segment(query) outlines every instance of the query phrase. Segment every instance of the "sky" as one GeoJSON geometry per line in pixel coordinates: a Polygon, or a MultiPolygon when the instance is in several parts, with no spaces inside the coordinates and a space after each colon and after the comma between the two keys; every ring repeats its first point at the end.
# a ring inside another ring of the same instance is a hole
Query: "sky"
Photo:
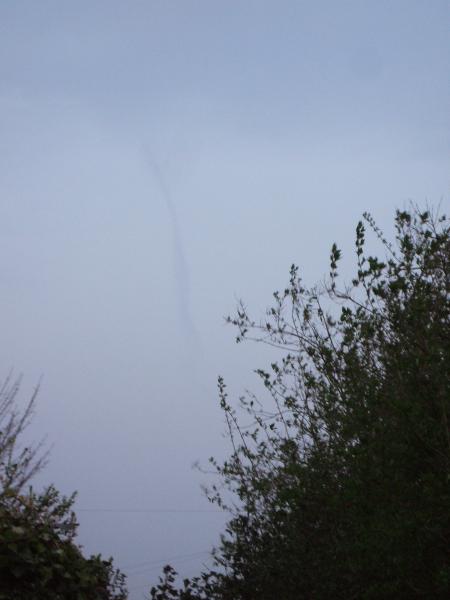
{"type": "Polygon", "coordinates": [[[225,457],[230,450],[216,392],[217,375],[223,375],[235,400],[247,387],[263,395],[253,369],[266,366],[270,353],[260,346],[234,345],[235,332],[223,319],[242,297],[255,316],[262,315],[275,289],[283,288],[294,261],[309,285],[327,273],[329,250],[334,241],[343,249],[344,272],[352,273],[354,228],[365,210],[390,234],[395,210],[413,201],[449,208],[450,45],[448,0],[355,1],[149,0],[108,1],[2,0],[0,12],[0,380],[13,368],[23,375],[23,402],[43,375],[35,419],[27,435],[36,440],[47,435],[52,460],[36,481],[40,486],[52,482],[65,494],[78,489],[79,540],[87,553],[103,552],[129,575],[130,599],[141,600],[168,559],[184,575],[194,575],[209,561],[208,550],[217,542],[227,517],[208,503],[199,487],[210,477],[192,467],[197,460],[206,467],[208,456],[225,457]]]}

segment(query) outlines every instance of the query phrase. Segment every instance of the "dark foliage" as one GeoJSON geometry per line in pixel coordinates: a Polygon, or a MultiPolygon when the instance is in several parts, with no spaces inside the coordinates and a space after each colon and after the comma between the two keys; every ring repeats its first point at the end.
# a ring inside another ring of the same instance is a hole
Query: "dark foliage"
{"type": "Polygon", "coordinates": [[[75,541],[77,530],[75,515],[71,509],[74,499],[62,497],[52,485],[42,493],[37,495],[31,488],[25,493],[21,490],[29,480],[43,465],[45,455],[39,454],[39,447],[20,447],[20,437],[29,422],[37,391],[22,412],[17,409],[16,400],[20,383],[9,380],[0,391],[0,494],[0,600],[123,600],[127,597],[124,585],[124,576],[113,568],[111,560],[104,561],[100,555],[85,558],[75,541]]]}
{"type": "Polygon", "coordinates": [[[21,436],[31,421],[37,396],[39,391],[38,385],[22,411],[18,407],[18,396],[20,388],[21,378],[13,379],[11,372],[4,382],[0,386],[0,493],[6,488],[19,492],[37,472],[45,466],[48,455],[43,449],[43,443],[33,446],[21,446],[21,436]]]}
{"type": "Polygon", "coordinates": [[[211,500],[224,507],[223,485],[237,497],[227,529],[214,555],[216,569],[184,584],[183,591],[176,588],[173,570],[167,569],[164,580],[151,591],[153,600],[216,598],[224,600],[304,599],[447,598],[450,594],[450,230],[447,218],[415,209],[396,213],[396,244],[389,245],[369,214],[364,218],[384,248],[383,260],[365,254],[365,226],[361,221],[356,228],[356,274],[350,286],[338,286],[338,263],[342,254],[333,244],[328,282],[307,290],[293,265],[288,286],[283,292],[274,294],[274,303],[261,323],[252,320],[243,304],[229,321],[238,328],[238,341],[253,339],[279,348],[283,356],[267,370],[257,370],[268,394],[262,401],[250,394],[240,400],[237,410],[229,404],[223,380],[219,381],[220,398],[233,448],[230,458],[222,465],[211,459],[223,486],[211,490],[211,500]],[[241,426],[243,412],[251,426],[241,426]]]}

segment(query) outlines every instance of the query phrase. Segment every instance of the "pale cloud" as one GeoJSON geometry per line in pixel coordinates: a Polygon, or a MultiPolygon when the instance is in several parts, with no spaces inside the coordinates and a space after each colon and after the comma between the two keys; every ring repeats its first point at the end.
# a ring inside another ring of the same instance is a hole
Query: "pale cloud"
{"type": "MultiPolygon", "coordinates": [[[[221,320],[242,296],[256,315],[263,311],[274,289],[284,286],[290,264],[296,261],[309,284],[326,273],[330,245],[335,240],[344,250],[344,268],[350,272],[354,227],[362,212],[369,209],[389,233],[394,209],[412,200],[448,203],[449,55],[445,2],[342,2],[78,2],[76,8],[47,0],[38,3],[17,1],[0,7],[0,262],[2,342],[0,364],[24,371],[30,388],[42,372],[46,373],[33,435],[47,434],[55,444],[52,459],[41,481],[52,481],[65,491],[80,490],[79,506],[209,508],[199,492],[200,475],[190,470],[193,461],[225,452],[221,416],[217,406],[215,377],[222,372],[235,395],[256,383],[251,369],[262,366],[269,356],[260,348],[234,347],[234,332],[221,320]],[[152,166],[143,148],[150,148],[152,166]]],[[[216,540],[223,516],[141,516],[80,513],[82,542],[89,551],[112,554],[124,565],[202,551],[216,540]]],[[[201,559],[184,565],[186,575],[195,572],[201,559]]],[[[130,588],[143,582],[132,576],[130,588]]]]}

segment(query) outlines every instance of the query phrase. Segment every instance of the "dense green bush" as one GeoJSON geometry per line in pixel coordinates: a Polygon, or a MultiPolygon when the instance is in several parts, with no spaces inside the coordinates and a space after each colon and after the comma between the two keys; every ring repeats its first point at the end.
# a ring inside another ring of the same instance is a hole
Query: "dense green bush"
{"type": "Polygon", "coordinates": [[[26,495],[20,495],[13,491],[6,490],[0,497],[0,598],[23,600],[97,600],[126,599],[123,576],[112,568],[112,561],[103,561],[100,556],[84,557],[75,542],[77,525],[74,514],[71,510],[73,498],[62,498],[54,488],[50,487],[44,493],[37,495],[30,490],[26,495]]]}
{"type": "Polygon", "coordinates": [[[37,495],[30,487],[26,492],[22,491],[33,475],[44,466],[46,454],[41,452],[41,446],[29,447],[20,447],[20,438],[32,415],[37,389],[22,412],[17,407],[17,397],[20,383],[9,378],[0,389],[0,600],[125,600],[124,576],[112,567],[112,560],[104,561],[100,555],[85,558],[76,542],[77,526],[75,515],[71,509],[74,499],[62,497],[52,485],[43,492],[37,495]]]}
{"type": "Polygon", "coordinates": [[[237,498],[228,525],[214,556],[215,568],[177,589],[174,571],[167,567],[159,585],[152,589],[153,600],[215,598],[223,600],[248,600],[448,598],[450,594],[450,232],[447,218],[414,208],[396,213],[396,244],[389,244],[368,214],[365,219],[383,247],[382,259],[365,254],[365,227],[361,221],[356,228],[356,272],[351,285],[338,286],[338,265],[342,252],[333,244],[330,273],[326,282],[308,290],[293,265],[285,291],[276,294],[264,320],[254,321],[243,304],[229,321],[237,327],[239,342],[250,338],[280,349],[281,359],[258,373],[267,392],[259,397],[247,394],[235,409],[228,400],[224,381],[219,381],[221,406],[226,417],[233,453],[223,465],[211,459],[221,482],[210,491],[211,500],[224,507],[223,486],[237,498]]]}

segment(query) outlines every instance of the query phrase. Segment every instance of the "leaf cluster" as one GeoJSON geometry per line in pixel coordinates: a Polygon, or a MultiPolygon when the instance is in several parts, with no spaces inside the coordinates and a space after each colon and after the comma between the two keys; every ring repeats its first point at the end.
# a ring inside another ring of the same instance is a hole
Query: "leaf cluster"
{"type": "MultiPolygon", "coordinates": [[[[304,286],[297,267],[293,264],[285,291],[274,293],[274,301],[263,320],[253,320],[242,302],[235,317],[227,319],[238,329],[237,341],[254,340],[280,349],[282,359],[257,372],[266,393],[259,398],[249,393],[234,408],[228,401],[224,380],[219,380],[220,403],[226,419],[233,452],[223,464],[211,460],[223,486],[236,495],[229,524],[214,555],[216,571],[202,575],[221,600],[364,598],[447,598],[450,591],[450,231],[448,218],[414,207],[395,213],[396,243],[390,244],[368,213],[357,226],[355,242],[356,272],[350,285],[339,286],[340,249],[332,245],[329,279],[311,289],[304,286]],[[366,226],[379,238],[384,255],[382,259],[366,254],[366,226]]],[[[225,507],[220,485],[211,488],[210,499],[225,507]]],[[[153,595],[153,599],[181,598],[174,587],[170,595],[153,595]]]]}
{"type": "Polygon", "coordinates": [[[43,494],[36,494],[31,490],[26,494],[18,494],[12,490],[6,490],[0,497],[0,599],[39,600],[45,598],[51,600],[124,600],[126,596],[124,585],[124,576],[114,569],[111,560],[104,561],[100,555],[85,558],[75,542],[77,524],[71,506],[75,497],[62,498],[54,487],[49,487],[43,494]]]}
{"type": "Polygon", "coordinates": [[[111,560],[105,560],[99,555],[86,558],[76,543],[77,523],[72,507],[76,495],[62,497],[53,485],[37,495],[31,487],[27,492],[23,491],[25,484],[43,465],[47,455],[39,453],[40,447],[20,447],[20,437],[30,420],[38,388],[23,411],[18,410],[16,402],[21,380],[12,381],[10,377],[0,391],[0,600],[126,600],[125,576],[114,568],[111,560]]]}

